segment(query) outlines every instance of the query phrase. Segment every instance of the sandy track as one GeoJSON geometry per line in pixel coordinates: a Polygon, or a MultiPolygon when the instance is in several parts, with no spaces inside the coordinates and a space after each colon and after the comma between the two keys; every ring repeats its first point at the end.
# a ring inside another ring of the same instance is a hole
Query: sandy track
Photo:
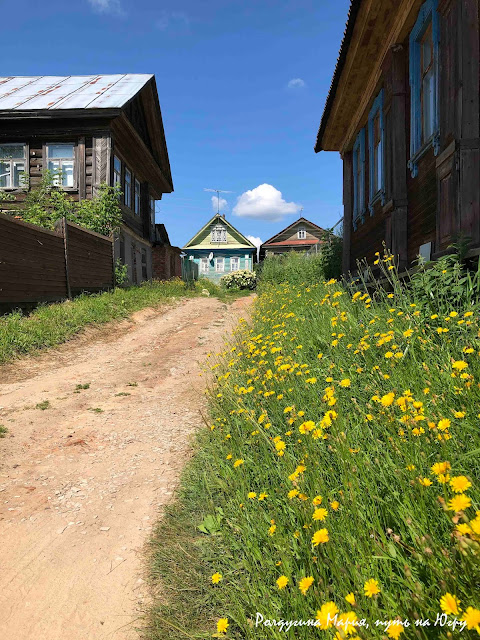
{"type": "Polygon", "coordinates": [[[113,324],[99,331],[91,331],[56,350],[0,368],[0,421],[10,432],[0,443],[0,636],[4,640],[130,640],[138,637],[135,627],[141,625],[141,614],[149,595],[143,580],[143,551],[160,508],[170,500],[189,451],[189,435],[200,426],[204,400],[199,361],[222,345],[222,337],[252,300],[243,298],[228,307],[212,297],[182,301],[170,309],[140,311],[129,321],[113,324]],[[44,410],[35,406],[48,400],[50,406],[44,410]],[[75,386],[88,384],[90,388],[77,390],[75,386]]]}

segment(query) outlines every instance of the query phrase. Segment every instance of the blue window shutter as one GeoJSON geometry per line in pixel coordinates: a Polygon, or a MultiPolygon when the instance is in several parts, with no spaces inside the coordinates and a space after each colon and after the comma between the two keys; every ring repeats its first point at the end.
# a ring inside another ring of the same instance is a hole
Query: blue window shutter
{"type": "Polygon", "coordinates": [[[432,145],[436,156],[439,150],[439,56],[440,30],[438,9],[438,0],[427,0],[421,7],[415,24],[409,37],[409,71],[411,94],[411,123],[410,146],[410,158],[408,165],[411,171],[412,177],[416,177],[418,173],[418,160],[425,151],[432,145]],[[421,99],[421,47],[420,42],[423,35],[430,22],[432,23],[432,31],[434,66],[434,93],[433,134],[432,139],[422,146],[422,122],[421,99]]]}
{"type": "Polygon", "coordinates": [[[354,195],[353,218],[353,225],[354,229],[356,231],[359,219],[364,223],[365,203],[365,128],[362,128],[358,134],[353,147],[353,177],[354,195]],[[360,166],[358,168],[358,156],[359,154],[360,166]],[[357,179],[360,172],[359,182],[357,179]]]}
{"type": "Polygon", "coordinates": [[[373,104],[369,114],[368,125],[369,161],[369,206],[370,214],[373,215],[373,204],[380,198],[383,205],[385,202],[385,173],[384,160],[385,138],[384,115],[383,105],[384,103],[384,90],[382,89],[377,96],[373,104]],[[380,116],[380,151],[381,173],[381,182],[379,190],[375,193],[373,176],[376,169],[374,163],[374,121],[378,113],[380,116]]]}

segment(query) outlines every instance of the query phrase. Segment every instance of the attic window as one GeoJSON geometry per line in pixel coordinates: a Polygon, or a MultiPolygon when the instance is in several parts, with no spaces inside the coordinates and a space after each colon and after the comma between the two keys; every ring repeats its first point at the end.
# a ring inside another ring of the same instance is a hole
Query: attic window
{"type": "Polygon", "coordinates": [[[213,242],[222,243],[222,242],[226,243],[227,241],[227,232],[226,228],[222,225],[216,225],[212,228],[211,233],[211,241],[213,242]]]}
{"type": "Polygon", "coordinates": [[[306,230],[303,226],[298,229],[297,236],[299,240],[303,240],[306,239],[306,230]]]}

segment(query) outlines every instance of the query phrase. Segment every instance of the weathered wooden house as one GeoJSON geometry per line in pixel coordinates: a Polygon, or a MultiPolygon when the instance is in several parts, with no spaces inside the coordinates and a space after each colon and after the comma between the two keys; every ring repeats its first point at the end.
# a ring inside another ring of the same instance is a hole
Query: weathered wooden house
{"type": "Polygon", "coordinates": [[[192,260],[199,266],[199,278],[204,277],[217,282],[225,273],[241,270],[253,270],[253,265],[257,250],[255,246],[244,236],[227,220],[221,214],[217,214],[207,223],[183,248],[187,260],[192,260]]]}
{"type": "Polygon", "coordinates": [[[435,259],[443,254],[451,243],[460,237],[469,238],[471,255],[478,255],[480,248],[480,133],[479,98],[479,0],[352,0],[346,28],[335,72],[316,140],[315,151],[340,151],[344,165],[344,248],[343,271],[356,270],[356,260],[366,257],[371,263],[376,251],[382,251],[382,241],[396,255],[401,268],[410,266],[420,253],[427,259],[435,259]]]}
{"type": "Polygon", "coordinates": [[[135,74],[118,75],[15,77],[0,77],[0,189],[13,193],[20,203],[25,196],[25,190],[38,184],[45,169],[61,173],[61,186],[76,200],[92,198],[100,184],[119,185],[122,193],[120,201],[124,224],[114,244],[115,257],[127,264],[129,281],[135,283],[152,278],[152,244],[155,240],[155,202],[174,190],[155,79],[153,75],[135,74]],[[28,181],[22,180],[22,174],[28,175],[28,181]]]}
{"type": "Polygon", "coordinates": [[[291,251],[315,253],[319,251],[325,230],[303,217],[297,220],[265,242],[260,246],[259,259],[262,260],[268,256],[279,255],[291,251]]]}

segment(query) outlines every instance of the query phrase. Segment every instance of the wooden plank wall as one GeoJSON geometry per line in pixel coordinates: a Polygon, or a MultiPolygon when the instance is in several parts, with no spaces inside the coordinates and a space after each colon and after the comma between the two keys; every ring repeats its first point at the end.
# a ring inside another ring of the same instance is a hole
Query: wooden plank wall
{"type": "Polygon", "coordinates": [[[83,291],[96,292],[111,288],[114,284],[113,261],[113,243],[111,239],[81,228],[71,223],[67,224],[67,252],[62,230],[52,231],[28,224],[7,215],[0,214],[0,314],[16,308],[30,308],[41,302],[55,302],[68,298],[67,270],[66,261],[68,265],[68,275],[72,295],[77,295],[83,291]]]}
{"type": "Polygon", "coordinates": [[[82,228],[72,223],[67,223],[67,252],[69,281],[72,295],[77,295],[83,291],[94,292],[105,290],[113,286],[113,252],[112,241],[108,238],[82,228]]]}

